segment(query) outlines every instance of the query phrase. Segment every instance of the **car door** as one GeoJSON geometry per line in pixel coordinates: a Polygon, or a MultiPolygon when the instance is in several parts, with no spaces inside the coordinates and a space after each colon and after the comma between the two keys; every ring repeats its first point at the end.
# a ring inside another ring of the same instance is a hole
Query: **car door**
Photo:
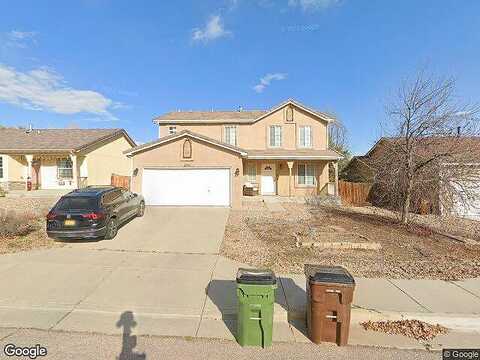
{"type": "Polygon", "coordinates": [[[111,205],[112,211],[116,216],[119,222],[121,222],[125,221],[128,216],[128,211],[126,202],[120,189],[115,189],[110,192],[111,200],[111,205]]]}
{"type": "Polygon", "coordinates": [[[126,216],[130,217],[137,213],[138,209],[138,201],[136,201],[136,197],[133,194],[133,193],[125,189],[122,189],[122,196],[124,197],[126,204],[126,211],[128,215],[126,216]]]}

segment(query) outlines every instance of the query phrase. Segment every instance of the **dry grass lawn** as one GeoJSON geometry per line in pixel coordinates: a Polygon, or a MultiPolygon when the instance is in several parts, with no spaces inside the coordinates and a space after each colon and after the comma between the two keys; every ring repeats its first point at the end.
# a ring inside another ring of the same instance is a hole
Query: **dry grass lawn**
{"type": "MultiPolygon", "coordinates": [[[[471,245],[462,243],[432,231],[430,227],[420,224],[405,226],[397,223],[393,216],[371,209],[343,207],[311,207],[303,204],[287,203],[281,204],[287,211],[272,213],[260,202],[245,202],[243,210],[231,210],[221,251],[224,256],[257,267],[268,267],[279,273],[303,273],[303,264],[308,263],[346,266],[355,276],[418,279],[423,278],[453,280],[480,276],[480,245],[471,245]],[[346,241],[355,242],[375,242],[381,244],[381,250],[346,250],[296,247],[295,233],[301,238],[318,242],[346,241]]],[[[460,227],[466,226],[460,221],[460,227]]]]}
{"type": "Polygon", "coordinates": [[[62,245],[47,237],[45,229],[45,217],[49,210],[56,200],[55,198],[41,198],[37,199],[19,198],[0,198],[0,254],[10,253],[40,248],[46,248],[62,245]]]}

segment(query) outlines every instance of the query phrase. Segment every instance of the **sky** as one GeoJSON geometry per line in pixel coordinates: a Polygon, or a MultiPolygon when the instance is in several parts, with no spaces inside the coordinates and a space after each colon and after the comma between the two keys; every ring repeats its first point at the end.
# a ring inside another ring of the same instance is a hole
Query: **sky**
{"type": "Polygon", "coordinates": [[[273,0],[131,1],[125,0],[41,1],[1,1],[0,15],[0,125],[60,128],[72,126],[84,128],[124,128],[138,143],[154,140],[158,134],[151,118],[169,111],[182,110],[234,110],[241,106],[245,109],[268,109],[291,97],[310,107],[335,114],[347,128],[349,145],[354,154],[364,154],[381,134],[379,123],[385,119],[385,108],[404,79],[413,77],[421,69],[439,76],[451,76],[456,79],[458,96],[463,101],[480,102],[480,0],[273,0]]]}

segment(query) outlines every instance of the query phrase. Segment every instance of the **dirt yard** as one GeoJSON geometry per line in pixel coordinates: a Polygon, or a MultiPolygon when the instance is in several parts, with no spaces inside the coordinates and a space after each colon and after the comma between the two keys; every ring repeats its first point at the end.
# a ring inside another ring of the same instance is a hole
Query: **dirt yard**
{"type": "Polygon", "coordinates": [[[49,210],[56,200],[55,198],[42,198],[34,199],[1,197],[0,202],[0,254],[10,253],[48,247],[61,246],[61,243],[56,242],[48,238],[45,229],[45,217],[49,210]]]}
{"type": "MultiPolygon", "coordinates": [[[[453,280],[480,276],[480,245],[466,244],[435,232],[425,225],[436,223],[430,219],[408,226],[404,226],[396,222],[394,217],[374,209],[342,207],[312,207],[307,205],[292,203],[281,203],[286,211],[273,213],[268,210],[264,203],[247,201],[242,210],[231,210],[221,251],[223,256],[257,267],[268,267],[279,273],[303,273],[303,264],[310,263],[346,266],[355,276],[418,279],[423,278],[453,280]],[[299,239],[307,243],[314,242],[320,245],[330,244],[375,243],[380,245],[380,250],[348,249],[339,249],[296,246],[299,239]]],[[[449,221],[450,234],[455,223],[449,221]]],[[[460,221],[458,227],[462,228],[466,225],[460,221]]],[[[475,226],[476,222],[471,222],[469,226],[475,226]]]]}

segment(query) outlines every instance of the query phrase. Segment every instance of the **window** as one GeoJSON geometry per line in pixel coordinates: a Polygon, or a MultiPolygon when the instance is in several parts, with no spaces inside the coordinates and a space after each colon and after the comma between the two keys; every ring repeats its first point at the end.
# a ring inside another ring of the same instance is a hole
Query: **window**
{"type": "Polygon", "coordinates": [[[64,197],[57,203],[56,208],[58,210],[68,210],[72,209],[79,210],[95,210],[97,207],[97,199],[93,197],[64,197]]]}
{"type": "Polygon", "coordinates": [[[4,167],[3,158],[4,157],[0,156],[0,178],[1,180],[4,176],[4,167]]]}
{"type": "Polygon", "coordinates": [[[72,159],[67,158],[65,159],[59,159],[57,162],[57,178],[62,179],[72,179],[73,177],[73,164],[71,160],[72,159]]]}
{"type": "Polygon", "coordinates": [[[312,131],[310,126],[300,126],[299,129],[299,146],[301,147],[308,148],[312,147],[312,131]]]}
{"type": "Polygon", "coordinates": [[[176,133],[176,126],[170,126],[168,127],[169,135],[172,135],[176,133]]]}
{"type": "Polygon", "coordinates": [[[297,170],[298,172],[297,176],[299,185],[315,185],[315,170],[314,165],[304,164],[298,164],[297,170]]]}
{"type": "Polygon", "coordinates": [[[293,122],[293,108],[290,106],[286,108],[286,110],[285,117],[287,122],[293,122]]]}
{"type": "Polygon", "coordinates": [[[281,147],[282,141],[282,130],[281,126],[275,125],[274,126],[270,126],[270,147],[281,147]]]}
{"type": "Polygon", "coordinates": [[[246,178],[248,182],[252,182],[255,183],[256,181],[256,164],[249,164],[247,167],[246,178]]]}
{"type": "Polygon", "coordinates": [[[228,144],[235,146],[237,145],[237,130],[236,126],[225,126],[224,130],[225,138],[225,142],[228,144]]]}
{"type": "Polygon", "coordinates": [[[183,158],[186,159],[191,159],[192,157],[192,144],[190,140],[191,139],[186,139],[183,144],[182,155],[183,158]]]}
{"type": "Polygon", "coordinates": [[[102,201],[103,205],[109,205],[113,204],[122,198],[122,189],[118,189],[116,190],[110,191],[104,194],[103,197],[102,201]]]}

